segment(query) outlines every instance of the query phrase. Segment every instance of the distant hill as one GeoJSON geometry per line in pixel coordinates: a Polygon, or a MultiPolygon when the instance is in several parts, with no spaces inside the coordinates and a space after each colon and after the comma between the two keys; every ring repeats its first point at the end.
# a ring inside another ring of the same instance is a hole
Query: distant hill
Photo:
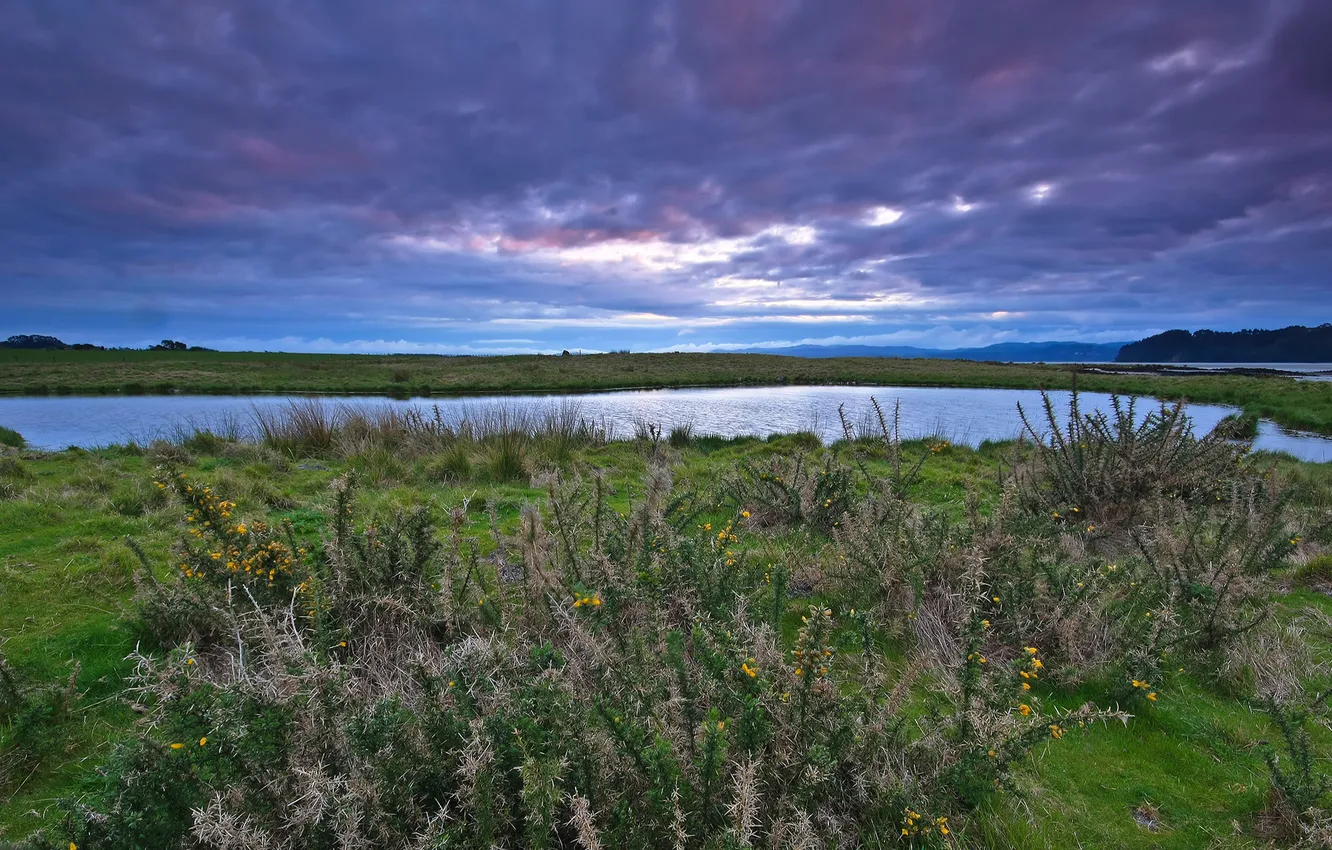
{"type": "Polygon", "coordinates": [[[1234,332],[1171,330],[1122,347],[1115,362],[1161,363],[1184,362],[1207,363],[1332,363],[1332,322],[1315,327],[1293,326],[1277,330],[1245,330],[1234,332]]]}
{"type": "MultiPolygon", "coordinates": [[[[68,344],[56,337],[44,335],[21,334],[11,336],[4,340],[0,340],[0,349],[45,350],[94,350],[103,351],[108,350],[103,346],[85,343],[68,344]]],[[[150,346],[147,350],[154,351],[213,351],[213,349],[197,346],[189,346],[176,340],[162,340],[161,343],[150,346]]]]}
{"type": "Polygon", "coordinates": [[[754,353],[765,353],[814,358],[850,357],[927,358],[1009,362],[1114,362],[1124,343],[1091,343],[1051,341],[1026,343],[1002,343],[977,348],[935,349],[906,346],[806,345],[784,348],[747,350],[754,353]]]}
{"type": "Polygon", "coordinates": [[[21,334],[11,336],[0,342],[0,347],[30,350],[65,350],[72,347],[57,338],[44,335],[21,334]]]}

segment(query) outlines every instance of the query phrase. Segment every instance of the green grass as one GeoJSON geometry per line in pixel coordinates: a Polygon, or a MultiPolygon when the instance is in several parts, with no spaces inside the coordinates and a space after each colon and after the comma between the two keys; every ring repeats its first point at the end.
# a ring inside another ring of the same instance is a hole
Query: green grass
{"type": "MultiPolygon", "coordinates": [[[[133,590],[134,557],[123,540],[133,537],[164,576],[169,548],[180,529],[180,506],[138,492],[151,487],[155,461],[137,450],[9,454],[17,493],[0,502],[0,629],[6,656],[26,682],[64,682],[79,663],[79,699],[58,726],[54,747],[36,764],[0,787],[0,839],[14,839],[55,820],[59,798],[76,792],[117,740],[129,734],[135,715],[124,698],[129,655],[139,637],[123,613],[133,590]]],[[[1256,744],[1271,734],[1265,718],[1190,670],[1161,685],[1161,701],[1128,723],[1055,742],[1034,753],[1023,774],[1024,799],[996,799],[969,825],[967,837],[995,847],[1131,847],[1193,848],[1260,846],[1251,836],[1233,834],[1232,822],[1250,829],[1266,798],[1266,775],[1256,744]],[[1133,818],[1133,809],[1145,803],[1160,812],[1163,828],[1148,833],[1133,818]]],[[[184,467],[237,500],[243,516],[290,519],[300,534],[320,530],[330,507],[329,482],[355,466],[380,480],[362,491],[361,502],[371,516],[430,502],[447,508],[469,497],[468,530],[479,533],[490,523],[483,502],[492,500],[502,529],[515,530],[522,506],[543,496],[522,476],[484,451],[440,474],[432,457],[375,465],[367,459],[292,458],[226,444],[222,454],[197,454],[184,467]]],[[[933,453],[909,495],[916,502],[959,511],[968,491],[991,503],[999,494],[999,470],[1012,459],[1013,445],[988,444],[977,450],[952,445],[933,453]]],[[[668,450],[678,482],[706,489],[740,460],[792,453],[806,442],[787,435],[766,440],[696,438],[668,450]]],[[[642,447],[628,441],[575,449],[559,466],[603,471],[612,490],[610,507],[625,510],[649,466],[642,447]]],[[[1304,505],[1327,506],[1332,489],[1332,470],[1282,459],[1277,469],[1304,505]]],[[[1332,600],[1323,594],[1296,589],[1281,600],[1288,614],[1310,609],[1332,614],[1332,600]]],[[[1046,695],[1069,708],[1100,696],[1092,690],[1046,695]]],[[[534,470],[554,464],[533,444],[526,461],[534,470]]],[[[908,458],[931,451],[924,442],[906,444],[908,458]]],[[[719,508],[699,519],[721,523],[727,514],[719,508]]],[[[775,550],[799,538],[758,541],[775,550]]],[[[0,762],[6,757],[4,730],[0,725],[0,762]]],[[[1328,735],[1315,738],[1327,755],[1328,735]]],[[[849,461],[850,447],[834,448],[849,461]]]]}
{"type": "Polygon", "coordinates": [[[567,357],[528,355],[492,357],[337,355],[238,352],[43,351],[0,349],[0,393],[29,395],[186,392],[212,394],[267,392],[370,393],[399,396],[438,393],[489,393],[715,386],[861,384],[882,385],[1068,389],[1076,378],[1081,389],[1239,406],[1248,415],[1271,419],[1287,427],[1332,434],[1332,382],[1300,382],[1289,378],[1203,375],[1162,376],[1126,371],[1110,374],[1067,365],[1011,364],[923,359],[857,358],[816,359],[754,354],[608,354],[567,357]]]}
{"type": "Polygon", "coordinates": [[[24,446],[25,442],[20,433],[7,427],[0,426],[0,446],[7,446],[15,448],[20,448],[24,446]]]}

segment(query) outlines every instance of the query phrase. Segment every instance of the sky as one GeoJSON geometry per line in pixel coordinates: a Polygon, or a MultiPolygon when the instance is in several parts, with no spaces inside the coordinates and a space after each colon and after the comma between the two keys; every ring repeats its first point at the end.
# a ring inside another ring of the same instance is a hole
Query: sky
{"type": "Polygon", "coordinates": [[[0,335],[35,332],[108,345],[140,345],[166,338],[225,349],[467,353],[579,350],[716,350],[826,343],[955,347],[1030,340],[1122,341],[1177,327],[1230,330],[1332,321],[1332,2],[1324,0],[284,0],[4,0],[0,19],[0,335]]]}

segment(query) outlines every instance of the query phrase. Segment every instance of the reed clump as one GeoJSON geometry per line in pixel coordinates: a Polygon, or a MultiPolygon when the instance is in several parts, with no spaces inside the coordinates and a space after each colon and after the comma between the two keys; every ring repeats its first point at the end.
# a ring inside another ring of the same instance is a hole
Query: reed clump
{"type": "Polygon", "coordinates": [[[317,399],[295,400],[277,409],[255,409],[255,429],[263,445],[289,457],[373,458],[376,453],[402,461],[427,459],[440,476],[448,477],[447,466],[455,471],[485,468],[495,482],[520,480],[531,473],[530,461],[535,456],[548,463],[566,462],[577,448],[603,444],[613,436],[609,426],[582,417],[575,403],[543,408],[498,404],[481,406],[454,417],[447,416],[437,405],[429,409],[387,406],[376,408],[329,404],[317,399]]]}

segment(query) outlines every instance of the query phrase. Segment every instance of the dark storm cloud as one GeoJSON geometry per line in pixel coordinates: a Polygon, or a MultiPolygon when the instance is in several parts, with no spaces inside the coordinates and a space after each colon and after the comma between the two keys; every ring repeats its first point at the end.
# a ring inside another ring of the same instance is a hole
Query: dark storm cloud
{"type": "Polygon", "coordinates": [[[1271,0],[1069,3],[1050,0],[779,0],[352,2],[321,0],[130,0],[115,4],[11,0],[0,16],[0,281],[16,321],[52,323],[77,310],[125,317],[149,308],[211,337],[466,340],[602,330],[606,345],[666,345],[680,331],[696,343],[957,332],[959,341],[1142,331],[1177,325],[1240,326],[1310,320],[1308,305],[1328,295],[1332,247],[1332,5],[1271,0]]]}

